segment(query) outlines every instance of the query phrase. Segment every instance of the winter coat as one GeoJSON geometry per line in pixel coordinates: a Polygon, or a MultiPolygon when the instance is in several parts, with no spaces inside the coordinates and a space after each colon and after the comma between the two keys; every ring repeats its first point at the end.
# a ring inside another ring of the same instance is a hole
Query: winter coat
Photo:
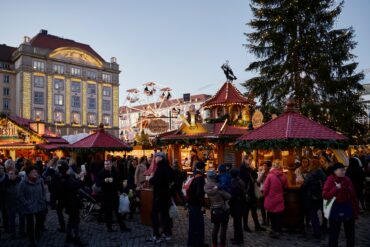
{"type": "Polygon", "coordinates": [[[363,193],[365,175],[363,170],[358,163],[358,162],[354,163],[350,163],[346,171],[346,176],[349,177],[352,182],[352,183],[357,195],[362,195],[363,193]]]}
{"type": "Polygon", "coordinates": [[[284,190],[287,186],[287,179],[286,177],[280,169],[271,169],[264,183],[263,188],[263,193],[265,197],[264,204],[265,209],[269,212],[276,213],[282,212],[285,208],[284,203],[284,190]]]}
{"type": "Polygon", "coordinates": [[[78,180],[73,176],[67,175],[63,180],[63,186],[65,194],[65,199],[66,213],[70,215],[78,215],[80,209],[82,205],[81,199],[79,195],[79,189],[83,187],[83,182],[79,180],[78,180]]]}
{"type": "Polygon", "coordinates": [[[0,206],[5,204],[6,188],[6,184],[8,180],[8,176],[5,172],[1,177],[0,175],[0,206]]]}
{"type": "Polygon", "coordinates": [[[20,211],[18,196],[19,184],[21,182],[21,178],[19,177],[18,177],[14,180],[7,179],[5,186],[5,205],[6,205],[8,209],[12,209],[18,211],[16,212],[20,211]]]}
{"type": "Polygon", "coordinates": [[[140,187],[143,182],[145,182],[146,179],[144,173],[147,169],[146,170],[146,165],[144,163],[140,163],[136,168],[134,177],[136,178],[134,180],[136,187],[140,187]]]}
{"type": "Polygon", "coordinates": [[[257,179],[258,175],[257,172],[252,169],[253,168],[248,167],[244,164],[243,163],[240,167],[240,179],[244,182],[248,196],[248,204],[255,204],[256,202],[255,190],[254,189],[255,183],[254,183],[257,179]]]}
{"type": "Polygon", "coordinates": [[[105,169],[102,170],[98,173],[96,185],[101,188],[101,196],[103,204],[110,205],[116,205],[119,199],[119,192],[122,191],[122,183],[119,177],[118,173],[115,168],[112,167],[111,171],[109,171],[105,169]],[[114,182],[106,182],[105,179],[108,178],[112,178],[114,182]]]}
{"type": "Polygon", "coordinates": [[[348,205],[352,211],[354,217],[358,217],[359,211],[359,207],[355,191],[351,181],[348,177],[338,177],[334,175],[329,176],[326,181],[324,185],[323,192],[323,198],[329,200],[336,197],[332,207],[332,212],[334,208],[343,206],[348,205]],[[336,186],[336,182],[337,183],[341,184],[341,188],[339,190],[336,186]]]}
{"type": "Polygon", "coordinates": [[[28,177],[27,176],[20,182],[18,190],[19,200],[20,204],[22,213],[27,214],[31,214],[40,212],[45,210],[47,205],[46,202],[45,192],[43,179],[39,177],[35,182],[29,181],[28,177]]]}
{"type": "Polygon", "coordinates": [[[225,173],[221,173],[217,176],[218,186],[219,184],[219,189],[229,192],[230,192],[231,178],[230,174],[226,172],[225,173]]]}
{"type": "Polygon", "coordinates": [[[211,204],[211,208],[224,208],[226,211],[229,207],[227,201],[230,200],[231,196],[228,192],[221,190],[217,188],[217,182],[212,180],[208,180],[204,187],[204,190],[207,195],[209,199],[211,204]]]}
{"type": "Polygon", "coordinates": [[[238,177],[233,179],[232,179],[231,183],[230,190],[231,197],[229,202],[230,208],[230,213],[232,217],[239,217],[243,214],[243,210],[246,204],[246,191],[244,182],[238,177]]]}
{"type": "Polygon", "coordinates": [[[326,178],[326,176],[322,169],[318,169],[316,170],[311,172],[307,174],[305,178],[304,183],[302,186],[302,188],[304,196],[304,207],[307,209],[314,209],[318,210],[318,209],[322,208],[323,202],[322,193],[324,185],[326,178]]]}
{"type": "MultiPolygon", "coordinates": [[[[197,207],[201,207],[205,206],[205,199],[204,201],[205,195],[204,187],[205,185],[205,179],[203,175],[202,176],[198,176],[193,179],[187,192],[188,197],[188,202],[189,206],[197,207]]],[[[199,171],[198,174],[200,174],[199,171]]]]}
{"type": "Polygon", "coordinates": [[[161,205],[169,205],[171,200],[171,186],[173,182],[173,172],[167,160],[162,160],[157,163],[157,168],[153,176],[149,181],[149,182],[153,187],[153,199],[154,203],[157,203],[161,205]]]}

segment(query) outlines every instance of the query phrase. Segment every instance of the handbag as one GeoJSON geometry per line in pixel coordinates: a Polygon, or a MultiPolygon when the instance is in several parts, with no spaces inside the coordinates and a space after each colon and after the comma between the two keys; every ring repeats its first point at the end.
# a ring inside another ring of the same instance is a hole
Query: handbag
{"type": "Polygon", "coordinates": [[[179,213],[176,205],[172,199],[171,205],[169,211],[169,215],[171,219],[177,218],[179,217],[179,213]]]}
{"type": "Polygon", "coordinates": [[[256,198],[259,199],[263,197],[261,196],[263,196],[261,192],[260,187],[259,187],[257,182],[255,182],[254,185],[254,193],[256,198]]]}
{"type": "Polygon", "coordinates": [[[323,209],[324,217],[327,219],[329,219],[332,207],[334,202],[336,198],[336,197],[331,198],[333,199],[328,200],[324,199],[323,202],[323,209]]]}
{"type": "Polygon", "coordinates": [[[211,222],[214,223],[220,223],[225,221],[226,220],[228,216],[228,212],[222,207],[217,207],[219,208],[211,208],[211,222]]]}

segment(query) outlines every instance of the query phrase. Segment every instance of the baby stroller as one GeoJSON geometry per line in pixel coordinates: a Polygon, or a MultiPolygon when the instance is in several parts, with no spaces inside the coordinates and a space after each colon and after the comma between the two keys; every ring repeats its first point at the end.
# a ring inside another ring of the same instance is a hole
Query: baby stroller
{"type": "Polygon", "coordinates": [[[101,212],[101,203],[97,201],[92,194],[92,191],[87,187],[83,187],[85,188],[81,188],[79,192],[81,197],[82,204],[83,206],[81,212],[81,216],[83,220],[88,220],[86,219],[90,216],[99,216],[101,212]]]}

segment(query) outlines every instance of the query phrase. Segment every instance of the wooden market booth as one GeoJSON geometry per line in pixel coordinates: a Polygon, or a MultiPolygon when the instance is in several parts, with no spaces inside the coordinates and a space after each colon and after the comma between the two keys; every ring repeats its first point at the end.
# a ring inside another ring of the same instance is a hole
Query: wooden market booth
{"type": "Polygon", "coordinates": [[[53,149],[57,149],[61,146],[68,144],[66,140],[47,130],[44,123],[40,121],[35,121],[15,116],[8,116],[0,119],[0,154],[6,157],[10,157],[14,160],[18,157],[24,157],[33,160],[33,161],[38,157],[45,161],[49,159],[49,150],[53,149]]]}
{"type": "MultiPolygon", "coordinates": [[[[64,146],[64,148],[72,152],[72,156],[76,156],[80,153],[100,155],[103,158],[107,158],[105,157],[111,153],[109,152],[116,151],[129,151],[133,148],[128,144],[106,132],[103,125],[100,125],[99,129],[95,130],[89,135],[72,144],[64,146]]],[[[75,158],[77,157],[72,157],[75,158]]]]}
{"type": "Polygon", "coordinates": [[[177,160],[182,168],[190,173],[196,160],[201,160],[206,162],[206,170],[211,169],[217,169],[218,165],[225,163],[230,163],[239,167],[242,159],[242,152],[237,150],[234,144],[237,138],[248,131],[248,127],[251,120],[250,111],[255,105],[254,100],[243,96],[237,88],[230,81],[226,81],[215,95],[206,101],[202,106],[207,115],[204,124],[200,118],[199,113],[200,112],[191,107],[186,117],[182,115],[183,123],[181,127],[177,130],[164,133],[158,136],[157,139],[160,144],[166,147],[171,162],[177,160]]]}
{"type": "Polygon", "coordinates": [[[304,215],[300,187],[296,182],[294,170],[295,170],[295,161],[296,157],[302,157],[302,147],[313,148],[324,148],[343,149],[348,146],[348,138],[343,135],[320,124],[300,114],[293,101],[288,101],[285,112],[276,118],[270,121],[258,128],[238,138],[237,145],[239,148],[250,151],[255,150],[261,150],[262,152],[271,151],[273,159],[278,159],[282,160],[283,167],[288,179],[288,186],[285,197],[286,202],[285,219],[285,227],[295,229],[303,227],[303,219],[304,215]]]}

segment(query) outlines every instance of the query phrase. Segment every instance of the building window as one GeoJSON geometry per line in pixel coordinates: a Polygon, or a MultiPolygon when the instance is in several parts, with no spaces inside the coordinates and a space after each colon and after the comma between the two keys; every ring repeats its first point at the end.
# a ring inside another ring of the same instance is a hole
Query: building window
{"type": "Polygon", "coordinates": [[[94,114],[89,114],[88,117],[88,125],[96,125],[96,115],[94,114]]]}
{"type": "Polygon", "coordinates": [[[109,96],[107,97],[111,96],[111,88],[109,87],[103,87],[103,96],[109,96]]]}
{"type": "Polygon", "coordinates": [[[72,124],[80,124],[81,122],[81,117],[80,113],[78,113],[74,112],[73,114],[72,112],[72,124]]]}
{"type": "Polygon", "coordinates": [[[64,90],[64,80],[60,79],[54,79],[54,89],[57,90],[64,90]]]}
{"type": "Polygon", "coordinates": [[[3,99],[3,110],[9,110],[9,104],[10,106],[9,102],[9,99],[3,99]]]}
{"type": "Polygon", "coordinates": [[[64,96],[61,94],[55,94],[54,97],[54,105],[61,106],[63,106],[64,102],[64,96]]]}
{"type": "Polygon", "coordinates": [[[94,84],[88,84],[88,94],[96,94],[96,85],[94,84]]]}
{"type": "Polygon", "coordinates": [[[63,116],[63,112],[59,111],[55,111],[54,114],[54,120],[56,123],[60,123],[64,122],[63,119],[64,119],[63,116]]]}
{"type": "Polygon", "coordinates": [[[96,109],[96,102],[95,98],[88,98],[88,109],[96,109]]]}
{"type": "Polygon", "coordinates": [[[10,65],[9,64],[1,63],[0,66],[0,68],[5,69],[10,69],[10,65]]]}
{"type": "Polygon", "coordinates": [[[112,75],[103,73],[102,76],[102,80],[105,82],[111,82],[111,76],[112,75]]]}
{"type": "Polygon", "coordinates": [[[103,111],[110,111],[111,109],[111,101],[109,100],[103,100],[103,111]]]}
{"type": "Polygon", "coordinates": [[[103,124],[106,126],[110,126],[111,124],[110,125],[111,121],[111,117],[108,115],[104,115],[103,118],[103,124]]]}
{"type": "Polygon", "coordinates": [[[55,64],[53,66],[53,72],[56,74],[64,74],[64,66],[65,65],[55,64]]]}
{"type": "Polygon", "coordinates": [[[71,86],[71,91],[73,92],[80,93],[81,89],[80,83],[78,82],[72,81],[71,86]]]}
{"type": "Polygon", "coordinates": [[[88,79],[93,79],[94,81],[97,77],[97,73],[94,71],[87,70],[86,75],[88,79]]]}
{"type": "Polygon", "coordinates": [[[35,60],[33,62],[33,68],[34,70],[43,71],[45,70],[45,66],[44,62],[35,60]]]}
{"type": "Polygon", "coordinates": [[[34,104],[44,104],[44,92],[34,92],[34,104]]]}
{"type": "Polygon", "coordinates": [[[3,96],[9,96],[9,88],[3,88],[3,96]]]}
{"type": "Polygon", "coordinates": [[[3,82],[5,83],[9,83],[10,81],[10,76],[8,75],[3,75],[3,82]]]}
{"type": "Polygon", "coordinates": [[[76,68],[72,67],[71,70],[71,75],[76,76],[81,76],[81,69],[80,68],[76,68]]]}
{"type": "Polygon", "coordinates": [[[44,110],[39,109],[35,109],[35,119],[38,119],[39,117],[40,121],[44,121],[44,110]]]}
{"type": "Polygon", "coordinates": [[[33,82],[34,87],[44,88],[44,77],[36,76],[34,76],[33,78],[34,80],[34,84],[33,82]]]}
{"type": "Polygon", "coordinates": [[[71,106],[73,107],[80,108],[80,97],[78,96],[72,96],[71,101],[71,106]]]}

